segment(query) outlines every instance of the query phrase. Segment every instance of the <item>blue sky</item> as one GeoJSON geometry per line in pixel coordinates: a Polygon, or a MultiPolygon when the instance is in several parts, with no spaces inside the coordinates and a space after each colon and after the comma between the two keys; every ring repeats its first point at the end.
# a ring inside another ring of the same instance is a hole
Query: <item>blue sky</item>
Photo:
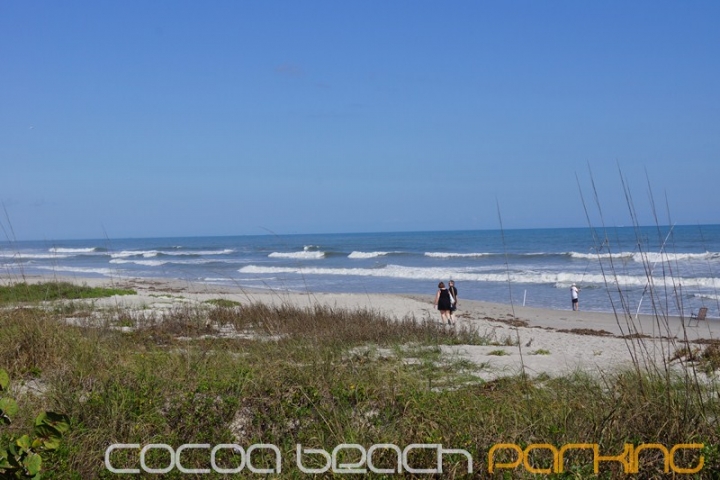
{"type": "Polygon", "coordinates": [[[616,1],[592,2],[568,1],[129,1],[1,1],[0,5],[0,224],[11,239],[44,239],[433,230],[486,229],[513,228],[588,226],[580,195],[586,199],[593,224],[601,222],[593,198],[593,180],[606,224],[630,224],[621,175],[629,188],[640,223],[654,224],[650,192],[661,223],[719,223],[720,199],[720,2],[616,1]]]}

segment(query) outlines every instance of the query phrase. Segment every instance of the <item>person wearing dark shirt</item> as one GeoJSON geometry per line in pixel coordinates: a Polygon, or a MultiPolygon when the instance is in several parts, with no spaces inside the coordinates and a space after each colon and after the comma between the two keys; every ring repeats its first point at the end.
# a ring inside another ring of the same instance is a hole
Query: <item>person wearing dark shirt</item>
{"type": "Polygon", "coordinates": [[[441,323],[445,325],[446,319],[448,324],[451,324],[450,315],[450,311],[452,304],[449,291],[445,287],[444,283],[441,281],[438,285],[438,290],[435,297],[434,302],[434,306],[440,311],[441,317],[441,323]]]}

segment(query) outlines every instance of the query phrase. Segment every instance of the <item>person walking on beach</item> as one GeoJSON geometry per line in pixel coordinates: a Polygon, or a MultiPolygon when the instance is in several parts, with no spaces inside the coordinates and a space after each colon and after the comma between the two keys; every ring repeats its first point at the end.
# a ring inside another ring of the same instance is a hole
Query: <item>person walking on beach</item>
{"type": "Polygon", "coordinates": [[[453,280],[449,280],[448,285],[448,290],[451,296],[450,322],[455,323],[454,312],[456,311],[458,303],[458,298],[457,289],[453,280]]]}
{"type": "Polygon", "coordinates": [[[450,315],[451,303],[450,292],[445,288],[445,284],[441,281],[438,285],[438,290],[435,297],[434,302],[434,306],[440,311],[441,317],[441,323],[445,324],[446,320],[449,325],[452,324],[450,315]]]}
{"type": "Polygon", "coordinates": [[[571,287],[571,293],[572,307],[573,311],[578,311],[579,309],[579,297],[578,295],[580,290],[577,287],[575,283],[573,283],[571,287]]]}

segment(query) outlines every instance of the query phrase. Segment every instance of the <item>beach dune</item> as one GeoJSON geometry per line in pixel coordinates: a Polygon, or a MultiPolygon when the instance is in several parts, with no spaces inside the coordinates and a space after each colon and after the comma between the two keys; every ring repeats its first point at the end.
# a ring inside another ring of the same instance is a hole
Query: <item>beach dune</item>
{"type": "MultiPolygon", "coordinates": [[[[661,367],[672,358],[677,350],[689,344],[699,346],[720,338],[720,325],[710,319],[688,326],[689,318],[590,312],[533,308],[461,299],[457,313],[457,326],[444,328],[466,328],[475,329],[490,340],[488,345],[458,345],[442,347],[446,354],[464,357],[485,367],[481,377],[489,379],[520,373],[522,368],[532,376],[543,374],[555,376],[577,371],[602,372],[629,366],[640,360],[644,365],[649,361],[661,367]]],[[[305,308],[319,305],[339,309],[365,309],[386,315],[393,319],[413,318],[419,321],[439,322],[439,313],[433,307],[433,295],[402,294],[303,293],[280,291],[252,290],[163,279],[128,279],[72,278],[34,276],[22,279],[29,282],[54,281],[68,281],[74,284],[134,289],[138,294],[94,300],[95,305],[134,308],[162,312],[182,304],[199,304],[208,300],[221,298],[247,304],[285,305],[305,308]]],[[[14,280],[6,278],[1,281],[6,284],[14,280]]]]}

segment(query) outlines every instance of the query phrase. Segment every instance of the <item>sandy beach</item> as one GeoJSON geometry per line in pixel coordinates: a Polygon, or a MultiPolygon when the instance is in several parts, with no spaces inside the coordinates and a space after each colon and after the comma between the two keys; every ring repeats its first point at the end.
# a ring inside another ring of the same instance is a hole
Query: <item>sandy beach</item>
{"type": "MultiPolygon", "coordinates": [[[[627,317],[621,314],[541,309],[461,299],[456,315],[457,325],[443,328],[472,328],[492,340],[491,345],[483,346],[469,345],[443,346],[444,353],[485,365],[481,376],[487,380],[521,373],[522,366],[530,376],[544,374],[555,376],[579,370],[590,372],[608,372],[619,367],[632,365],[634,358],[642,364],[653,362],[660,366],[689,341],[695,347],[720,338],[720,325],[710,320],[689,327],[687,318],[651,316],[627,317]]],[[[163,279],[117,279],[45,277],[24,277],[27,282],[54,281],[68,281],[74,284],[134,289],[138,294],[92,300],[95,305],[139,309],[160,314],[184,304],[199,304],[208,300],[221,298],[247,304],[289,305],[303,308],[318,305],[339,309],[365,309],[384,314],[395,319],[410,317],[423,321],[439,322],[440,316],[433,306],[434,293],[425,295],[322,293],[301,293],[233,288],[163,279]]],[[[2,284],[18,280],[3,278],[2,284]]],[[[672,365],[679,366],[678,360],[672,365]]]]}

